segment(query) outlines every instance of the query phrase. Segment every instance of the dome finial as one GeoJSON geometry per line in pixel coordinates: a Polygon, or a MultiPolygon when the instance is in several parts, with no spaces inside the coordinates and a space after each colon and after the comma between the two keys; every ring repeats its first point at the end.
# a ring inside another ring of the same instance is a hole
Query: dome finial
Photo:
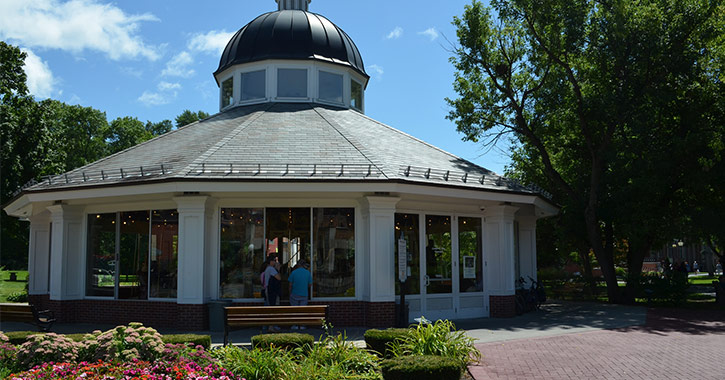
{"type": "Polygon", "coordinates": [[[308,11],[308,6],[311,0],[275,0],[278,4],[278,10],[299,10],[308,11]]]}

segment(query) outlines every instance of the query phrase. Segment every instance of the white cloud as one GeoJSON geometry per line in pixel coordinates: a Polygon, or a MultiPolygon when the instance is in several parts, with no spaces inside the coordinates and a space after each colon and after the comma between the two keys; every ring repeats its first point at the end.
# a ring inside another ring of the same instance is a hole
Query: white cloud
{"type": "Polygon", "coordinates": [[[187,78],[193,75],[195,72],[192,68],[188,67],[193,64],[194,60],[192,56],[189,52],[183,51],[175,56],[167,63],[166,68],[162,72],[162,76],[175,76],[187,78]]]}
{"type": "Polygon", "coordinates": [[[433,41],[439,37],[439,33],[434,27],[430,27],[432,28],[429,28],[424,31],[418,32],[419,35],[423,35],[428,37],[431,41],[433,41]]]}
{"type": "Polygon", "coordinates": [[[371,71],[372,77],[373,75],[376,79],[381,80],[384,73],[384,69],[381,66],[374,64],[367,66],[368,71],[371,71]]]}
{"type": "Polygon", "coordinates": [[[166,95],[162,93],[145,91],[137,100],[147,106],[153,106],[164,105],[170,103],[171,99],[166,95]]]}
{"type": "Polygon", "coordinates": [[[142,57],[153,61],[160,57],[157,47],[147,45],[140,36],[138,30],[142,22],[159,20],[151,14],[129,15],[113,4],[102,4],[97,0],[74,0],[63,2],[56,0],[3,0],[0,15],[0,39],[6,40],[33,48],[43,48],[67,50],[76,53],[86,50],[100,51],[113,60],[142,57]]]}
{"type": "Polygon", "coordinates": [[[400,26],[396,26],[391,32],[387,34],[386,39],[396,39],[401,37],[403,33],[403,29],[400,26]]]}
{"type": "Polygon", "coordinates": [[[21,50],[27,54],[25,61],[24,70],[27,76],[27,85],[30,93],[36,97],[41,98],[49,98],[52,94],[57,92],[55,88],[57,81],[49,67],[41,58],[28,49],[23,49],[21,50]]]}
{"type": "Polygon", "coordinates": [[[205,34],[200,33],[193,35],[187,46],[189,50],[208,53],[216,56],[220,56],[229,41],[232,37],[233,33],[225,31],[210,31],[205,34]]]}
{"type": "Polygon", "coordinates": [[[173,83],[162,81],[157,84],[157,91],[145,91],[137,100],[147,106],[155,106],[168,104],[177,98],[178,92],[182,87],[180,83],[173,83]]]}

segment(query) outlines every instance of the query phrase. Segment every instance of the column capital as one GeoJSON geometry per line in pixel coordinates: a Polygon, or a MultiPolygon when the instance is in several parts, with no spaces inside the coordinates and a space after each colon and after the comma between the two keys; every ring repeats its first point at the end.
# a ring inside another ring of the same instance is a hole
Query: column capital
{"type": "Polygon", "coordinates": [[[514,220],[514,215],[520,208],[515,206],[504,204],[501,205],[487,207],[484,212],[484,216],[491,218],[498,218],[506,220],[514,220]]]}
{"type": "Polygon", "coordinates": [[[206,205],[210,198],[209,196],[199,195],[192,195],[190,196],[185,196],[173,197],[172,199],[176,202],[178,211],[181,212],[204,212],[206,208],[206,205]]]}
{"type": "Polygon", "coordinates": [[[51,214],[51,218],[55,220],[62,219],[67,219],[78,218],[82,216],[83,206],[74,206],[63,204],[56,204],[47,207],[51,214]]]}
{"type": "Polygon", "coordinates": [[[367,203],[367,208],[371,211],[388,211],[392,210],[394,211],[397,204],[401,199],[400,197],[382,196],[366,196],[365,199],[367,203]]]}

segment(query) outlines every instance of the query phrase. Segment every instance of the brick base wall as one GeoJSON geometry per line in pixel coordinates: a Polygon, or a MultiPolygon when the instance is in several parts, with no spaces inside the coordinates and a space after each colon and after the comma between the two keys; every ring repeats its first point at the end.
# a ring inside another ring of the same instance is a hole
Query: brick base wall
{"type": "Polygon", "coordinates": [[[491,295],[493,296],[489,296],[490,310],[490,316],[497,318],[508,318],[516,316],[515,301],[515,295],[495,296],[491,295]]]}
{"type": "MultiPolygon", "coordinates": [[[[147,326],[158,328],[184,330],[207,330],[209,326],[208,305],[189,305],[164,302],[124,300],[85,300],[51,301],[48,295],[30,295],[30,302],[34,304],[39,308],[52,310],[60,323],[89,323],[112,324],[127,324],[131,322],[140,322],[147,326]]],[[[328,313],[329,322],[335,327],[352,326],[381,327],[392,327],[395,322],[395,302],[384,302],[376,303],[357,301],[334,301],[332,302],[311,302],[311,304],[329,304],[328,313]]],[[[230,303],[234,306],[260,306],[261,302],[253,303],[230,303]]]]}

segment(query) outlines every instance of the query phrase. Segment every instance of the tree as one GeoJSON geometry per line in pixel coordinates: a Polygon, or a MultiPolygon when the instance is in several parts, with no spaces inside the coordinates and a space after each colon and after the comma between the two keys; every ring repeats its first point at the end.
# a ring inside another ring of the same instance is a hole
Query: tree
{"type": "Polygon", "coordinates": [[[200,110],[195,113],[188,109],[186,109],[179,115],[175,119],[176,123],[176,127],[179,128],[183,126],[209,117],[210,115],[205,112],[200,110]]]}
{"type": "Polygon", "coordinates": [[[494,0],[490,10],[476,0],[455,20],[459,42],[453,61],[457,71],[454,87],[461,97],[448,101],[453,108],[449,116],[466,139],[490,144],[509,134],[517,143],[514,167],[524,179],[543,180],[541,185],[554,194],[555,201],[562,204],[573,241],[585,242],[593,251],[604,274],[610,301],[632,301],[633,293],[620,294],[614,270],[616,247],[626,247],[629,273],[638,276],[649,248],[672,237],[686,220],[678,211],[694,207],[699,189],[697,175],[719,159],[722,148],[710,142],[722,131],[723,73],[723,6],[721,0],[570,1],[494,0]]]}
{"type": "MultiPolygon", "coordinates": [[[[37,102],[28,93],[25,73],[23,69],[25,56],[17,47],[0,42],[0,204],[7,204],[28,181],[39,179],[43,176],[62,173],[87,164],[171,130],[173,123],[169,120],[153,123],[149,121],[145,124],[132,117],[117,118],[109,124],[104,112],[92,108],[66,104],[52,99],[37,102]]],[[[15,269],[23,269],[27,264],[28,240],[28,224],[2,213],[0,220],[2,228],[1,244],[2,264],[15,269]]],[[[196,116],[204,116],[201,112],[196,116]]]]}

